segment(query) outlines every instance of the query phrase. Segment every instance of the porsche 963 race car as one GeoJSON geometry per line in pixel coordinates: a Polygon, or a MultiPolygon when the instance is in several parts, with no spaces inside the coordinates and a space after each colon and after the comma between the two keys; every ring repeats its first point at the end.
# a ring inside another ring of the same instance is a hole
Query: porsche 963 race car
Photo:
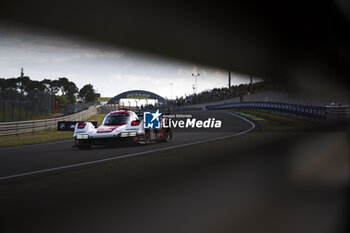
{"type": "Polygon", "coordinates": [[[144,126],[142,117],[137,115],[135,112],[128,110],[119,110],[117,111],[113,111],[106,115],[101,126],[96,129],[92,123],[88,122],[81,122],[76,124],[74,130],[74,145],[80,149],[89,149],[93,145],[116,144],[124,142],[132,142],[144,144],[154,143],[160,141],[167,142],[171,140],[172,134],[170,128],[163,127],[163,124],[168,120],[160,116],[161,127],[158,129],[145,129],[144,126]]]}

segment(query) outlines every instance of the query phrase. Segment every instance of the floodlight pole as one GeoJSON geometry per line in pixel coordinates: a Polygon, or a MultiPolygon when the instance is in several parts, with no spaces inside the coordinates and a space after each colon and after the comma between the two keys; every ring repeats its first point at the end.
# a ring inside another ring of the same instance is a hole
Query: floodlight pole
{"type": "Polygon", "coordinates": [[[231,71],[228,71],[228,88],[230,91],[231,83],[231,71]]]}
{"type": "Polygon", "coordinates": [[[197,90],[198,92],[197,88],[198,90],[197,81],[197,77],[201,75],[198,73],[194,74],[193,72],[192,75],[194,78],[195,76],[195,86],[196,94],[198,93],[197,90]]]}
{"type": "Polygon", "coordinates": [[[172,89],[173,83],[171,81],[170,85],[171,93],[170,100],[172,100],[172,89]]]}

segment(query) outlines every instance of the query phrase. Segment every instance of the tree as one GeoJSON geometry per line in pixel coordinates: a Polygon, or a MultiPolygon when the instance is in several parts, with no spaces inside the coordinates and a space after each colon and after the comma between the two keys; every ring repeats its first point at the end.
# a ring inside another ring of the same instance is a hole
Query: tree
{"type": "Polygon", "coordinates": [[[49,85],[50,85],[50,89],[51,93],[56,94],[60,91],[60,82],[57,80],[52,80],[49,85]]]}
{"type": "MultiPolygon", "coordinates": [[[[77,95],[79,90],[76,86],[75,83],[71,82],[66,78],[64,77],[60,78],[59,78],[57,82],[55,84],[61,91],[62,92],[62,96],[65,96],[72,104],[76,102],[76,95],[77,95]]],[[[53,83],[55,81],[54,79],[53,83]]]]}
{"type": "Polygon", "coordinates": [[[6,95],[14,95],[18,93],[17,90],[16,78],[8,78],[10,79],[5,79],[3,83],[2,89],[5,94],[6,91],[6,95]]]}
{"type": "Polygon", "coordinates": [[[5,78],[0,78],[0,92],[4,90],[5,90],[6,80],[5,78]]]}
{"type": "Polygon", "coordinates": [[[91,84],[87,84],[80,89],[78,97],[84,102],[92,102],[97,100],[97,98],[96,93],[91,84]]]}
{"type": "Polygon", "coordinates": [[[69,101],[66,97],[62,96],[55,96],[55,100],[58,101],[59,104],[69,104],[69,101]]]}
{"type": "Polygon", "coordinates": [[[68,102],[72,104],[76,102],[77,95],[79,91],[75,83],[70,81],[66,77],[59,78],[55,80],[45,79],[41,81],[31,80],[29,77],[26,76],[22,77],[5,79],[0,77],[0,92],[1,96],[24,96],[31,95],[37,92],[44,92],[57,95],[57,93],[61,92],[62,96],[66,98],[68,102]]]}
{"type": "Polygon", "coordinates": [[[8,78],[10,79],[5,79],[5,89],[8,90],[17,91],[16,78],[8,78]]]}
{"type": "Polygon", "coordinates": [[[27,93],[36,92],[36,91],[43,92],[45,91],[45,87],[43,83],[39,81],[33,80],[31,80],[28,84],[25,90],[26,90],[27,93]]]}
{"type": "Polygon", "coordinates": [[[51,87],[52,81],[49,79],[45,79],[41,81],[42,84],[44,88],[44,91],[47,93],[53,93],[51,87]]]}
{"type": "Polygon", "coordinates": [[[25,77],[20,77],[16,78],[16,85],[19,90],[20,95],[23,96],[28,93],[29,85],[30,87],[32,80],[27,76],[23,76],[25,77]]]}
{"type": "Polygon", "coordinates": [[[67,78],[63,77],[61,78],[59,78],[57,83],[61,91],[63,96],[66,96],[69,88],[69,84],[70,82],[67,78]]]}
{"type": "Polygon", "coordinates": [[[65,85],[65,91],[66,95],[65,95],[69,100],[71,104],[72,102],[72,104],[76,102],[76,95],[77,95],[79,90],[75,84],[76,83],[70,82],[69,81],[66,87],[65,85]]]}

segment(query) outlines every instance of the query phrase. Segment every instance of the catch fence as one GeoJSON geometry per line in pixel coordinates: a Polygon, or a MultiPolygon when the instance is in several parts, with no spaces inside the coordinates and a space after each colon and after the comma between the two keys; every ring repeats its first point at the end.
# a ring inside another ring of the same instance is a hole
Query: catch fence
{"type": "Polygon", "coordinates": [[[66,116],[42,120],[24,121],[6,122],[0,123],[0,136],[18,135],[38,132],[57,129],[58,121],[82,121],[96,114],[99,107],[91,106],[90,108],[84,111],[74,114],[66,116]]]}

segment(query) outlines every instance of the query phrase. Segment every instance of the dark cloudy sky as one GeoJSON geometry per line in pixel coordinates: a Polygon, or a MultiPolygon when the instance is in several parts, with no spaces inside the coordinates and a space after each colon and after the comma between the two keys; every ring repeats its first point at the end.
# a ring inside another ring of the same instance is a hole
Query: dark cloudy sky
{"type": "MultiPolygon", "coordinates": [[[[61,77],[66,77],[77,84],[79,88],[90,82],[104,97],[111,97],[125,91],[136,89],[151,91],[170,99],[170,83],[173,83],[172,97],[193,93],[194,78],[191,73],[200,73],[198,80],[198,92],[208,89],[227,86],[228,82],[228,71],[217,68],[205,66],[187,61],[180,61],[139,52],[123,48],[118,48],[91,42],[68,35],[59,34],[34,28],[22,27],[9,23],[2,23],[0,27],[0,78],[18,77],[23,66],[26,75],[35,80],[41,80],[45,78],[54,79],[61,77]]],[[[249,82],[249,76],[232,72],[232,85],[249,82]]]]}

